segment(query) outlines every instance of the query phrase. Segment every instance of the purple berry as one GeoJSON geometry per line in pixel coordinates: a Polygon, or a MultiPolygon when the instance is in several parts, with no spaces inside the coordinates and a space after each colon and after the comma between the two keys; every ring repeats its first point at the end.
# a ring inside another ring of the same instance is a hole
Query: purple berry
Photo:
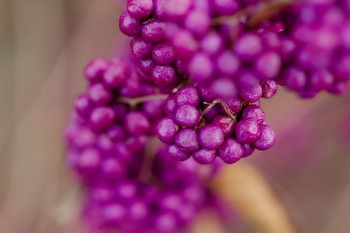
{"type": "Polygon", "coordinates": [[[90,100],[96,105],[100,106],[107,105],[112,100],[112,96],[111,92],[107,89],[101,84],[95,84],[88,89],[88,93],[87,94],[90,100]]]}
{"type": "Polygon", "coordinates": [[[130,44],[131,46],[131,50],[134,56],[139,59],[145,59],[149,57],[150,57],[152,50],[152,44],[142,39],[142,38],[137,37],[133,39],[130,44]]]}
{"type": "Polygon", "coordinates": [[[180,148],[185,152],[190,153],[195,151],[199,149],[199,145],[197,133],[195,130],[191,129],[181,129],[177,134],[175,140],[176,145],[180,148]]]}
{"type": "Polygon", "coordinates": [[[96,58],[87,65],[84,71],[84,75],[85,75],[89,82],[94,83],[99,82],[103,76],[105,72],[108,68],[110,64],[109,63],[109,62],[102,58],[96,58]]]}
{"type": "Polygon", "coordinates": [[[216,156],[216,150],[211,150],[201,149],[193,154],[193,159],[197,162],[201,164],[210,164],[215,160],[216,156]]]}
{"type": "Polygon", "coordinates": [[[184,86],[177,91],[175,96],[175,100],[178,106],[186,105],[186,104],[190,105],[195,106],[199,105],[200,99],[197,89],[191,86],[184,86]]]}
{"type": "Polygon", "coordinates": [[[121,32],[130,37],[134,37],[140,34],[141,26],[142,26],[140,21],[133,17],[127,12],[125,12],[120,16],[119,23],[119,27],[121,31],[121,32]]]}
{"type": "Polygon", "coordinates": [[[172,89],[178,84],[179,80],[179,79],[176,74],[174,68],[171,66],[162,66],[158,65],[153,68],[151,76],[153,82],[158,86],[165,89],[172,89]]]}
{"type": "Polygon", "coordinates": [[[226,139],[224,143],[220,149],[219,150],[219,155],[220,157],[225,163],[230,164],[234,163],[240,160],[242,157],[244,153],[244,151],[240,143],[233,139],[226,139]]]}
{"type": "Polygon", "coordinates": [[[233,133],[234,132],[236,123],[229,117],[227,116],[218,116],[213,120],[213,124],[215,124],[219,126],[223,132],[225,137],[230,137],[233,133]]]}
{"type": "Polygon", "coordinates": [[[178,128],[174,121],[172,119],[168,118],[164,118],[158,123],[156,131],[158,138],[165,143],[170,143],[174,141],[175,140],[175,136],[177,132],[178,128]]]}
{"type": "Polygon", "coordinates": [[[260,137],[261,133],[259,125],[256,121],[252,120],[242,120],[238,122],[236,126],[236,137],[239,142],[244,143],[250,143],[254,142],[260,137]]]}
{"type": "Polygon", "coordinates": [[[151,43],[157,43],[163,41],[165,37],[165,33],[164,28],[165,26],[163,22],[158,20],[152,20],[143,25],[141,31],[143,39],[151,43]]]}
{"type": "Polygon", "coordinates": [[[176,58],[174,50],[172,46],[168,44],[164,43],[160,43],[160,44],[155,45],[152,51],[152,57],[155,62],[161,65],[169,65],[174,62],[176,58]]]}
{"type": "Polygon", "coordinates": [[[192,59],[189,64],[189,71],[192,79],[197,82],[202,84],[207,82],[211,80],[213,77],[212,78],[213,70],[213,66],[211,62],[209,57],[208,57],[204,54],[199,53],[195,55],[192,59]]]}
{"type": "Polygon", "coordinates": [[[266,80],[262,82],[262,90],[263,92],[262,97],[267,99],[271,99],[277,92],[278,88],[277,83],[273,80],[266,80]]]}
{"type": "Polygon", "coordinates": [[[242,115],[242,119],[246,119],[255,121],[260,124],[265,121],[265,114],[261,109],[261,108],[255,105],[251,105],[247,107],[246,107],[243,112],[242,115]]]}
{"type": "Polygon", "coordinates": [[[224,140],[224,135],[223,131],[220,126],[214,125],[205,125],[199,132],[199,139],[200,145],[204,148],[208,150],[218,149],[223,144],[224,140]]]}
{"type": "Polygon", "coordinates": [[[174,145],[170,145],[168,148],[167,152],[170,159],[177,161],[183,161],[187,160],[191,156],[190,153],[187,153],[181,150],[178,146],[174,145]]]}
{"type": "Polygon", "coordinates": [[[153,11],[153,0],[128,0],[128,4],[127,7],[129,14],[138,19],[144,19],[150,16],[153,11]]]}
{"type": "Polygon", "coordinates": [[[272,147],[275,142],[275,134],[271,127],[270,127],[266,125],[262,125],[260,131],[261,131],[261,135],[254,143],[254,147],[259,150],[266,150],[272,147]]]}
{"type": "Polygon", "coordinates": [[[125,118],[125,125],[126,129],[130,135],[137,136],[141,135],[146,134],[149,132],[150,128],[150,123],[146,116],[141,112],[130,112],[125,118]]]}
{"type": "Polygon", "coordinates": [[[106,85],[107,86],[111,88],[118,88],[125,84],[127,78],[129,78],[129,73],[127,65],[123,63],[118,63],[120,64],[114,64],[109,67],[105,73],[103,77],[104,82],[106,85]]]}
{"type": "Polygon", "coordinates": [[[115,119],[115,115],[114,111],[110,108],[106,107],[100,107],[93,110],[90,117],[90,123],[93,128],[100,131],[109,128],[113,123],[115,119]]]}
{"type": "Polygon", "coordinates": [[[200,114],[196,107],[189,105],[183,105],[178,108],[175,114],[175,121],[182,126],[191,127],[192,127],[196,126],[199,122],[200,118],[200,114]]]}

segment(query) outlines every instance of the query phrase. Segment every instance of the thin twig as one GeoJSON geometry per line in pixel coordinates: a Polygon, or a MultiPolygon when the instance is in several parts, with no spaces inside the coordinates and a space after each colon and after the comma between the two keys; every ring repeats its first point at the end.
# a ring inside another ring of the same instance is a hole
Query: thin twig
{"type": "Polygon", "coordinates": [[[158,94],[156,95],[152,95],[144,96],[136,98],[121,97],[117,98],[117,100],[118,102],[127,104],[131,106],[132,107],[134,107],[141,103],[148,102],[146,101],[159,100],[165,100],[168,96],[169,95],[162,94],[158,94]]]}

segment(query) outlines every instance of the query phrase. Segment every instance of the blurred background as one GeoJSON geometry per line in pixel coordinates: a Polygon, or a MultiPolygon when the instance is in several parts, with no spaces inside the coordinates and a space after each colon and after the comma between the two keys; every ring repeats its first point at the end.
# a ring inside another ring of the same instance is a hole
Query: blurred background
{"type": "MultiPolygon", "coordinates": [[[[118,17],[123,8],[111,0],[0,0],[0,233],[40,233],[87,232],[79,217],[79,185],[74,180],[64,164],[64,145],[62,139],[62,131],[67,121],[73,98],[84,89],[84,81],[81,73],[84,66],[92,57],[101,56],[109,58],[123,53],[127,47],[127,39],[117,31],[118,17]]],[[[350,137],[346,137],[347,112],[350,112],[349,96],[341,98],[323,94],[314,100],[300,100],[291,93],[281,91],[274,99],[263,103],[270,123],[276,130],[278,137],[276,146],[270,151],[256,154],[243,162],[226,168],[218,177],[213,187],[237,210],[238,221],[230,232],[303,233],[350,233],[350,137]]],[[[193,226],[193,232],[228,232],[215,225],[215,218],[203,214],[193,226]],[[209,223],[210,227],[202,228],[209,223]]]]}

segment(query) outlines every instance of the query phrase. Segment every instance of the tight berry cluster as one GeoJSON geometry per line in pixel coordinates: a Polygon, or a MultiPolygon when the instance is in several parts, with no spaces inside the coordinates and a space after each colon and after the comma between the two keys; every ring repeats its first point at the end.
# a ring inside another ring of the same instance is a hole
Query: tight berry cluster
{"type": "Polygon", "coordinates": [[[255,149],[264,150],[269,149],[274,143],[275,139],[275,135],[273,131],[265,122],[265,115],[258,105],[252,104],[248,105],[239,99],[234,99],[227,103],[221,100],[217,100],[208,105],[200,96],[196,88],[192,86],[184,86],[175,93],[170,95],[164,105],[167,116],[159,121],[156,131],[157,135],[161,141],[168,144],[168,154],[173,160],[183,161],[192,156],[195,161],[202,164],[209,164],[213,162],[218,155],[225,163],[234,163],[244,157],[251,155],[255,149]]]}
{"type": "Polygon", "coordinates": [[[156,83],[160,89],[171,90],[177,86],[181,82],[183,78],[181,65],[176,56],[173,48],[166,40],[166,22],[159,19],[162,18],[163,10],[162,5],[158,4],[157,1],[149,0],[134,0],[132,1],[128,1],[127,7],[127,11],[120,16],[119,26],[121,31],[126,35],[133,38],[130,43],[131,47],[131,51],[136,61],[140,74],[156,83]],[[157,14],[157,18],[153,16],[157,14]]]}
{"type": "Polygon", "coordinates": [[[228,0],[127,0],[127,10],[120,16],[119,25],[121,32],[132,38],[130,42],[131,59],[127,61],[116,59],[109,61],[99,58],[92,61],[85,70],[88,86],[86,92],[77,97],[71,120],[66,132],[68,148],[67,162],[82,180],[86,188],[87,199],[84,212],[96,228],[108,228],[114,231],[136,233],[143,232],[170,233],[185,230],[200,210],[211,203],[211,193],[207,183],[222,163],[232,164],[250,155],[256,150],[266,150],[274,145],[275,133],[265,120],[265,114],[260,105],[261,98],[269,99],[275,96],[280,84],[304,98],[313,97],[324,90],[338,95],[345,91],[350,78],[350,5],[348,0],[304,0],[300,1],[228,0]]]}
{"type": "Polygon", "coordinates": [[[340,94],[345,91],[350,77],[350,26],[348,1],[343,0],[319,2],[313,1],[307,1],[307,3],[298,3],[287,9],[283,19],[285,30],[281,36],[290,40],[290,45],[292,49],[292,54],[286,61],[286,68],[280,78],[279,82],[287,87],[291,90],[296,91],[300,96],[308,98],[313,97],[323,90],[336,94],[340,94]]]}
{"type": "Polygon", "coordinates": [[[260,30],[252,29],[247,27],[246,22],[238,17],[240,8],[235,1],[214,1],[212,5],[207,1],[192,0],[194,1],[188,1],[188,7],[181,12],[177,12],[176,9],[169,4],[166,11],[168,21],[172,22],[169,27],[168,37],[175,49],[176,53],[186,66],[187,73],[190,79],[201,87],[208,89],[215,98],[227,99],[239,97],[246,101],[251,102],[257,101],[262,97],[271,98],[275,92],[270,96],[263,95],[264,89],[263,81],[267,80],[277,90],[277,84],[273,81],[278,75],[280,71],[282,61],[281,48],[275,44],[279,41],[278,34],[279,30],[260,28],[260,30]],[[206,5],[202,3],[206,1],[206,5]]]}
{"type": "Polygon", "coordinates": [[[157,142],[152,142],[150,136],[154,135],[153,130],[155,122],[164,116],[163,107],[164,100],[156,94],[157,89],[150,83],[144,80],[132,70],[130,65],[120,60],[116,59],[110,62],[102,59],[94,59],[84,71],[89,84],[86,92],[77,97],[71,122],[66,131],[68,150],[67,162],[83,181],[87,189],[87,199],[85,213],[94,223],[96,227],[119,229],[125,232],[175,232],[187,226],[190,221],[194,218],[196,213],[208,203],[207,196],[206,180],[212,176],[218,164],[208,167],[202,167],[192,159],[180,164],[169,160],[167,153],[157,142]]]}

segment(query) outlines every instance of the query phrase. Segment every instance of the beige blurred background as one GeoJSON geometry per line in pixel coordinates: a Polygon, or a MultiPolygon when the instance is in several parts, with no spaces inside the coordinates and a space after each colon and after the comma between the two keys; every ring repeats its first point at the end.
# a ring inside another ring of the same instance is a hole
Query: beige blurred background
{"type": "MultiPolygon", "coordinates": [[[[100,56],[111,57],[122,53],[126,46],[126,38],[118,33],[117,22],[121,7],[111,0],[0,0],[0,233],[31,233],[86,232],[78,217],[79,205],[79,185],[74,182],[64,164],[64,145],[62,141],[62,130],[67,120],[73,97],[85,88],[81,72],[86,63],[93,57],[100,56]]],[[[294,232],[307,233],[350,233],[350,151],[343,142],[342,133],[342,122],[345,112],[350,110],[349,102],[344,98],[336,98],[324,95],[316,100],[308,101],[301,101],[293,95],[282,91],[274,100],[264,103],[268,116],[268,120],[278,133],[278,143],[270,152],[260,153],[240,164],[229,167],[218,179],[226,181],[217,189],[224,193],[236,192],[237,195],[225,195],[234,200],[229,203],[236,203],[243,221],[233,232],[253,232],[288,233],[281,231],[264,229],[263,224],[275,224],[261,214],[257,208],[251,207],[249,203],[267,203],[263,208],[268,213],[275,211],[275,206],[269,206],[269,202],[278,203],[294,232]],[[248,193],[251,189],[242,180],[249,182],[250,178],[254,189],[255,182],[268,189],[267,194],[271,200],[265,200],[264,195],[248,193]],[[238,190],[231,190],[232,186],[238,190]]],[[[220,232],[214,226],[211,232],[220,232]]],[[[199,221],[198,225],[205,224],[199,221]]]]}

